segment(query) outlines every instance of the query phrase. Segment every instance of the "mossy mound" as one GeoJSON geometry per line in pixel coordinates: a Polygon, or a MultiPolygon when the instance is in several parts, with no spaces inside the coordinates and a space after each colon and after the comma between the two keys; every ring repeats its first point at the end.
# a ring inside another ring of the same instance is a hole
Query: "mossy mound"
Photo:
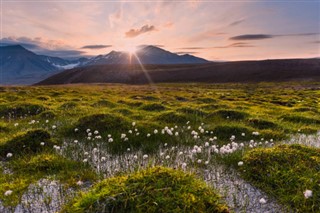
{"type": "Polygon", "coordinates": [[[320,124],[320,120],[312,118],[304,117],[305,116],[291,115],[287,115],[280,117],[285,121],[294,123],[311,124],[320,124]]]}
{"type": "Polygon", "coordinates": [[[76,108],[78,105],[76,102],[65,102],[67,103],[63,103],[59,108],[59,109],[64,110],[68,110],[76,108]]]}
{"type": "Polygon", "coordinates": [[[179,113],[173,112],[165,112],[167,113],[163,113],[159,115],[156,119],[158,121],[166,123],[181,123],[179,124],[183,123],[186,123],[188,120],[187,116],[179,113]]]}
{"type": "Polygon", "coordinates": [[[51,149],[54,144],[51,140],[50,134],[46,131],[41,129],[36,129],[38,130],[31,130],[25,133],[21,134],[6,142],[0,145],[0,158],[4,159],[5,158],[6,158],[7,153],[13,153],[14,156],[19,156],[24,154],[37,153],[42,151],[48,148],[49,146],[51,149]],[[45,146],[41,146],[40,144],[41,142],[45,142],[45,146]]]}
{"type": "Polygon", "coordinates": [[[105,107],[112,108],[116,106],[116,104],[110,101],[106,100],[102,100],[98,101],[91,106],[96,107],[105,107]]]}
{"type": "Polygon", "coordinates": [[[161,104],[155,103],[151,104],[147,104],[142,106],[141,109],[147,111],[162,111],[166,109],[166,107],[161,104]]]}
{"type": "Polygon", "coordinates": [[[247,152],[243,159],[244,164],[243,169],[243,176],[274,197],[284,204],[295,210],[295,212],[320,212],[320,149],[308,147],[300,145],[283,145],[272,148],[264,149],[257,149],[247,152]],[[312,197],[308,198],[304,198],[304,190],[312,190],[312,197]]]}
{"type": "Polygon", "coordinates": [[[56,114],[52,111],[45,111],[41,113],[38,115],[38,116],[43,119],[52,119],[56,117],[56,114]]]}
{"type": "Polygon", "coordinates": [[[181,171],[168,168],[158,167],[154,167],[126,176],[112,178],[104,180],[96,185],[88,192],[81,195],[63,209],[62,212],[98,212],[102,213],[107,212],[180,212],[229,212],[227,207],[221,203],[220,198],[213,189],[209,188],[206,183],[196,179],[193,175],[186,174],[181,171]]]}
{"type": "Polygon", "coordinates": [[[248,121],[249,125],[255,128],[260,129],[273,129],[278,128],[278,125],[270,121],[259,119],[249,119],[248,121]]]}
{"type": "Polygon", "coordinates": [[[126,130],[130,127],[130,123],[124,118],[123,117],[110,114],[94,114],[92,115],[86,116],[79,119],[75,126],[75,128],[79,128],[79,130],[83,131],[87,129],[95,130],[99,130],[100,132],[111,131],[115,131],[119,132],[122,130],[126,130]]]}
{"type": "Polygon", "coordinates": [[[220,126],[216,126],[213,131],[214,135],[215,135],[220,139],[225,140],[229,140],[231,136],[231,135],[235,135],[236,137],[240,137],[242,133],[245,133],[246,137],[250,135],[251,135],[252,131],[248,128],[242,126],[232,125],[218,125],[220,126]]]}
{"type": "Polygon", "coordinates": [[[218,110],[208,115],[208,118],[212,118],[213,117],[218,116],[224,119],[237,120],[242,120],[248,117],[248,113],[243,112],[239,111],[231,110],[218,110]]]}
{"type": "Polygon", "coordinates": [[[199,98],[198,97],[197,102],[202,103],[209,103],[207,104],[211,103],[215,103],[218,102],[214,99],[210,98],[199,98]]]}
{"type": "Polygon", "coordinates": [[[3,117],[7,119],[10,118],[19,118],[23,116],[31,116],[39,114],[44,111],[45,111],[45,107],[41,106],[43,105],[33,104],[19,104],[14,106],[2,105],[0,107],[0,117],[3,117]]]}
{"type": "Polygon", "coordinates": [[[177,109],[177,112],[179,112],[189,115],[199,116],[202,117],[206,115],[207,113],[199,109],[196,109],[188,107],[184,107],[177,109]]]}

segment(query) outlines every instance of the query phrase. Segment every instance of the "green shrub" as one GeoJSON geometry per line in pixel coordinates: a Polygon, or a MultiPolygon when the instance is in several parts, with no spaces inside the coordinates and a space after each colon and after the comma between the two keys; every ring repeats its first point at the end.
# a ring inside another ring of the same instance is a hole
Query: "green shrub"
{"type": "Polygon", "coordinates": [[[209,188],[206,183],[196,179],[193,175],[186,174],[181,171],[168,168],[158,167],[154,167],[125,176],[112,178],[104,180],[96,185],[88,192],[82,194],[64,208],[61,212],[98,212],[102,213],[107,212],[161,212],[165,213],[174,212],[223,212],[229,212],[227,207],[220,202],[220,198],[213,189],[209,188]]]}

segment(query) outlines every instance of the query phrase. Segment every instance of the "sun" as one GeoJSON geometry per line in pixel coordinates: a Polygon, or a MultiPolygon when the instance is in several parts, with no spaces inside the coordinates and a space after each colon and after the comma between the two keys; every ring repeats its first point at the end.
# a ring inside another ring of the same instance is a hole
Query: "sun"
{"type": "Polygon", "coordinates": [[[130,54],[134,54],[137,50],[136,46],[134,45],[128,45],[124,46],[123,50],[126,52],[128,52],[130,54]]]}

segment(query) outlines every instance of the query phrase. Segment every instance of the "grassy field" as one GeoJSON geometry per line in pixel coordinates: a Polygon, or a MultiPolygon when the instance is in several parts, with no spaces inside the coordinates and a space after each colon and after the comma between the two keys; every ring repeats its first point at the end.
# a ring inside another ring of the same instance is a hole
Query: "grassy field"
{"type": "Polygon", "coordinates": [[[21,200],[32,184],[42,179],[58,181],[63,185],[62,190],[65,195],[61,204],[56,210],[75,212],[73,208],[78,208],[79,212],[98,211],[112,212],[145,211],[156,209],[156,205],[162,206],[161,212],[166,212],[174,206],[178,207],[175,212],[185,211],[192,212],[228,212],[223,196],[210,186],[204,183],[200,174],[212,165],[221,165],[231,170],[236,170],[242,178],[265,192],[283,206],[297,212],[320,212],[320,148],[294,145],[281,145],[298,134],[316,134],[320,128],[319,100],[320,96],[320,83],[263,83],[258,84],[163,84],[150,86],[108,85],[82,85],[30,87],[0,87],[0,196],[1,204],[12,210],[21,200]],[[153,191],[166,190],[165,184],[172,188],[165,199],[153,191]],[[187,190],[183,190],[183,184],[191,185],[187,190]],[[136,187],[145,189],[136,193],[136,187]],[[189,197],[184,204],[182,197],[189,197]],[[114,203],[106,206],[104,202],[114,203]],[[70,188],[73,192],[67,193],[70,188]]]}

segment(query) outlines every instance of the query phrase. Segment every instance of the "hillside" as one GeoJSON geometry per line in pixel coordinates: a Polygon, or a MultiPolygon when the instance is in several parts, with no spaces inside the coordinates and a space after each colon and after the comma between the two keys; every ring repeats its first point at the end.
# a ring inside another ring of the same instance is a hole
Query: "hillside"
{"type": "Polygon", "coordinates": [[[246,61],[217,63],[174,65],[145,65],[143,69],[140,65],[98,65],[78,68],[67,70],[42,81],[36,84],[41,85],[83,83],[117,83],[140,84],[148,83],[150,78],[154,83],[167,82],[204,82],[213,83],[236,82],[277,82],[286,81],[309,80],[320,80],[320,59],[284,59],[280,60],[246,61]]]}

